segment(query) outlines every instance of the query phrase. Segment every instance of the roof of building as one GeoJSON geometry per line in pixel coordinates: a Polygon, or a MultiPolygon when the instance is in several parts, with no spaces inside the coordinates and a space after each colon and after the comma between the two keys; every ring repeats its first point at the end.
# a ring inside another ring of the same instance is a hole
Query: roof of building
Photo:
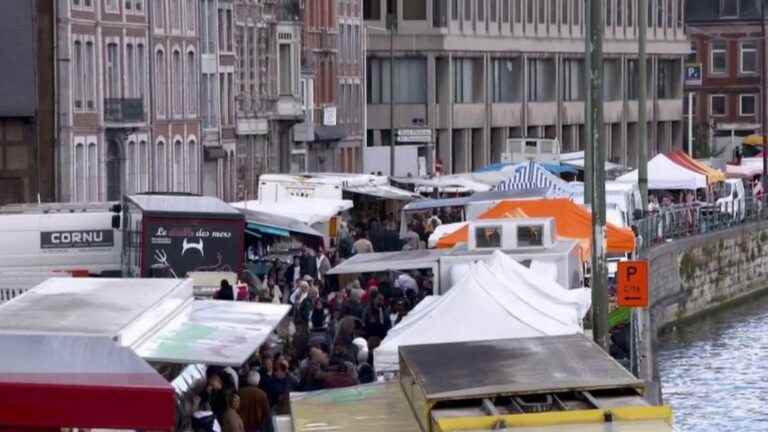
{"type": "Polygon", "coordinates": [[[233,207],[221,200],[215,197],[178,194],[139,194],[129,196],[128,199],[135,204],[147,215],[163,216],[167,215],[178,216],[182,215],[192,217],[208,218],[213,217],[217,219],[244,219],[243,214],[233,207]]]}

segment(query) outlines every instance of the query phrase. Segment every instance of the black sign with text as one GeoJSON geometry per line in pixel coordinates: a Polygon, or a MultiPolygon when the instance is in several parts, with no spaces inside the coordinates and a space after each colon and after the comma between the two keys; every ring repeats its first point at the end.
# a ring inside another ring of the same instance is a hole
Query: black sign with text
{"type": "Polygon", "coordinates": [[[243,222],[209,220],[205,221],[145,221],[143,237],[143,265],[142,276],[169,277],[183,278],[191,271],[210,271],[239,272],[242,262],[243,222]]]}
{"type": "Polygon", "coordinates": [[[112,230],[81,230],[79,231],[45,231],[40,233],[41,245],[41,249],[75,249],[98,248],[106,248],[114,246],[114,234],[112,230]]]}

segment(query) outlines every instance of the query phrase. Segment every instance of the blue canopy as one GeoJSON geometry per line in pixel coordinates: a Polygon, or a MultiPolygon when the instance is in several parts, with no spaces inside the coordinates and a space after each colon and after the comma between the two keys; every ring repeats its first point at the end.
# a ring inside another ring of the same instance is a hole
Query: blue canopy
{"type": "MultiPolygon", "coordinates": [[[[536,163],[549,172],[558,175],[565,173],[577,175],[578,171],[577,167],[566,165],[543,163],[536,163]]],[[[475,172],[494,172],[501,171],[508,167],[511,167],[516,165],[520,165],[520,163],[496,163],[485,166],[475,172]]]]}

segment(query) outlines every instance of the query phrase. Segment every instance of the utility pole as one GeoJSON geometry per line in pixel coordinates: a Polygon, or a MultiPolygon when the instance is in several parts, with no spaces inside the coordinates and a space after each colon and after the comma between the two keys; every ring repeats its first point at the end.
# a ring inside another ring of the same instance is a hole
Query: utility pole
{"type": "MultiPolygon", "coordinates": [[[[766,95],[766,52],[767,54],[766,45],[765,12],[765,0],[761,0],[761,39],[762,51],[760,71],[761,71],[761,101],[762,123],[761,127],[762,145],[762,160],[763,164],[762,175],[762,185],[763,191],[768,190],[768,146],[766,146],[766,126],[768,123],[768,111],[766,108],[766,103],[768,99],[766,95]]],[[[763,200],[768,199],[768,196],[764,191],[763,196],[763,200]]]]}
{"type": "Polygon", "coordinates": [[[390,176],[395,177],[395,166],[396,152],[395,121],[394,117],[395,113],[394,88],[395,84],[394,77],[394,50],[395,34],[397,26],[397,10],[394,5],[387,16],[387,26],[389,30],[390,36],[389,69],[390,77],[390,141],[390,176]]]}
{"type": "Polygon", "coordinates": [[[593,0],[590,6],[591,23],[589,35],[590,41],[591,71],[590,81],[591,87],[591,129],[590,133],[592,150],[592,200],[591,204],[593,229],[592,234],[592,268],[591,279],[593,322],[593,335],[595,342],[607,351],[609,347],[608,338],[608,307],[607,272],[605,242],[606,209],[605,204],[605,143],[603,110],[604,106],[603,93],[604,66],[603,61],[603,32],[604,26],[602,2],[593,0]]]}
{"type": "Polygon", "coordinates": [[[583,138],[584,142],[585,156],[585,176],[584,181],[585,185],[584,198],[585,204],[590,205],[592,201],[593,152],[591,143],[593,138],[591,134],[592,126],[591,116],[592,114],[592,108],[591,99],[588,95],[590,91],[590,85],[591,79],[589,79],[592,70],[591,61],[591,44],[590,40],[591,28],[591,20],[590,13],[592,0],[584,0],[584,35],[585,46],[584,67],[585,74],[587,78],[584,83],[585,89],[585,96],[584,134],[583,138]]]}
{"type": "Polygon", "coordinates": [[[647,57],[646,49],[647,33],[648,22],[647,21],[648,11],[647,0],[639,0],[638,8],[639,48],[638,69],[639,75],[638,104],[638,129],[639,133],[638,148],[638,181],[641,195],[642,209],[645,213],[648,208],[648,177],[647,168],[648,156],[647,133],[647,57]]]}

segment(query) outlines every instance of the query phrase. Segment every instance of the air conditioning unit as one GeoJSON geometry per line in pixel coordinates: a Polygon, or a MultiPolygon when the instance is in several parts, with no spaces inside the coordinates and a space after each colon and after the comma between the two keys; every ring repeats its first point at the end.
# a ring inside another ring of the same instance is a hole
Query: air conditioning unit
{"type": "Polygon", "coordinates": [[[510,250],[543,249],[551,248],[554,244],[556,231],[553,218],[533,218],[529,219],[498,219],[469,221],[469,231],[468,246],[469,250],[489,250],[493,249],[510,250]]]}
{"type": "Polygon", "coordinates": [[[535,160],[541,162],[559,163],[560,157],[560,142],[556,139],[526,138],[509,138],[506,142],[506,151],[502,153],[502,162],[510,163],[515,162],[524,162],[530,160],[535,160]],[[504,161],[505,155],[507,160],[504,161]]]}

